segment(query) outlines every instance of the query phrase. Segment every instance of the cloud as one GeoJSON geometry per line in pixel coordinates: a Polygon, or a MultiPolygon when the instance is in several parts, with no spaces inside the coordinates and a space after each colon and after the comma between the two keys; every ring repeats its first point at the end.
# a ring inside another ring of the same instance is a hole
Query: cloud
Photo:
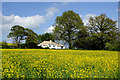
{"type": "Polygon", "coordinates": [[[52,18],[53,17],[55,13],[59,11],[57,8],[53,7],[49,8],[45,11],[47,12],[45,16],[36,15],[32,16],[24,17],[18,16],[13,14],[9,16],[3,16],[1,13],[0,15],[2,18],[2,27],[5,28],[9,28],[7,29],[11,28],[12,25],[21,25],[25,27],[31,28],[35,28],[40,26],[40,24],[45,23],[47,19],[48,18],[52,18]]]}
{"type": "Polygon", "coordinates": [[[5,39],[8,34],[9,33],[12,26],[15,25],[20,25],[26,28],[34,29],[38,29],[36,28],[40,27],[40,25],[47,22],[47,20],[48,20],[53,17],[55,13],[59,11],[58,9],[54,7],[49,7],[51,8],[46,9],[46,14],[43,16],[37,15],[31,16],[23,17],[16,15],[13,14],[9,16],[5,16],[1,14],[0,15],[0,25],[2,25],[2,27],[0,27],[0,31],[1,30],[3,31],[1,32],[0,33],[2,33],[3,39],[5,39]]]}
{"type": "Polygon", "coordinates": [[[54,26],[51,26],[47,29],[46,29],[44,33],[52,33],[53,31],[51,30],[54,30],[54,26]]]}
{"type": "Polygon", "coordinates": [[[7,28],[13,25],[21,25],[25,27],[32,28],[38,27],[38,25],[45,22],[44,16],[37,15],[26,17],[15,16],[13,13],[12,15],[8,16],[2,16],[2,24],[3,28],[7,28]]]}
{"type": "Polygon", "coordinates": [[[84,17],[81,15],[80,15],[79,14],[80,18],[84,17]]]}
{"type": "Polygon", "coordinates": [[[81,15],[83,20],[84,25],[87,25],[88,21],[90,18],[91,17],[95,17],[97,15],[95,14],[86,14],[88,15],[83,15],[85,16],[81,15]]]}
{"type": "Polygon", "coordinates": [[[2,29],[2,35],[5,36],[9,34],[7,33],[9,33],[12,26],[15,25],[20,25],[26,28],[35,29],[41,25],[39,24],[45,23],[45,19],[44,16],[37,15],[26,17],[15,16],[14,14],[13,14],[9,16],[5,16],[1,15],[2,19],[2,25],[1,23],[2,27],[2,28],[0,28],[1,29],[2,29]]]}

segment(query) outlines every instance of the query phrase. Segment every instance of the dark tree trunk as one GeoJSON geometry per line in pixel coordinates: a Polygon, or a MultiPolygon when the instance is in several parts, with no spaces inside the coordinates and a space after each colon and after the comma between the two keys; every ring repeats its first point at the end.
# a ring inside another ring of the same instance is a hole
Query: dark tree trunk
{"type": "Polygon", "coordinates": [[[17,46],[19,49],[20,46],[18,42],[17,46]]]}
{"type": "Polygon", "coordinates": [[[72,49],[72,45],[70,40],[69,43],[69,49],[72,49]]]}
{"type": "Polygon", "coordinates": [[[99,45],[101,45],[101,49],[104,49],[104,44],[103,37],[101,40],[101,44],[99,45]]]}

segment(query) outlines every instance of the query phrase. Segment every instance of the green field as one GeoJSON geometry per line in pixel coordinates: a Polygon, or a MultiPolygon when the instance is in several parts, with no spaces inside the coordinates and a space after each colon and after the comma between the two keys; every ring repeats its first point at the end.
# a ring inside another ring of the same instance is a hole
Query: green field
{"type": "Polygon", "coordinates": [[[83,50],[58,50],[40,49],[2,49],[2,78],[118,78],[118,52],[116,51],[101,51],[83,50]]]}

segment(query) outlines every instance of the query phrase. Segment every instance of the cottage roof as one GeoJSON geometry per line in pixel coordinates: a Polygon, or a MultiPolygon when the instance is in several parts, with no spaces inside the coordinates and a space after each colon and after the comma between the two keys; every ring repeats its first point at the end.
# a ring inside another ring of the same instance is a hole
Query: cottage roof
{"type": "Polygon", "coordinates": [[[43,41],[42,43],[38,44],[38,46],[43,45],[47,46],[48,45],[52,45],[63,46],[61,44],[50,41],[43,41]]]}

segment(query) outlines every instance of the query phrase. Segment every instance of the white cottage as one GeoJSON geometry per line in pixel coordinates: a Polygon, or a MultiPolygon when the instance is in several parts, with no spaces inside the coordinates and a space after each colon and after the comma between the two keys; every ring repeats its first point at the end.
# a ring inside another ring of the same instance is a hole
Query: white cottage
{"type": "Polygon", "coordinates": [[[41,43],[37,45],[40,46],[43,48],[49,47],[51,49],[65,49],[65,46],[62,45],[58,43],[52,42],[51,40],[49,41],[44,41],[41,43]]]}

